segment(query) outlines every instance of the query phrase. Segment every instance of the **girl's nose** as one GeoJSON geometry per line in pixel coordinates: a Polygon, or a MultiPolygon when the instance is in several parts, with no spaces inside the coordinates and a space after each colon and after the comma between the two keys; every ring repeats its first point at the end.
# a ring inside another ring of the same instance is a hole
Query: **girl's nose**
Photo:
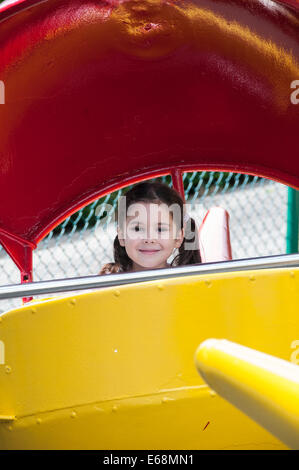
{"type": "Polygon", "coordinates": [[[144,240],[147,243],[152,243],[156,241],[156,239],[155,234],[150,231],[152,230],[149,230],[146,234],[146,236],[144,240]]]}
{"type": "Polygon", "coordinates": [[[155,239],[148,237],[146,238],[145,238],[144,242],[147,243],[151,243],[155,242],[155,239]]]}

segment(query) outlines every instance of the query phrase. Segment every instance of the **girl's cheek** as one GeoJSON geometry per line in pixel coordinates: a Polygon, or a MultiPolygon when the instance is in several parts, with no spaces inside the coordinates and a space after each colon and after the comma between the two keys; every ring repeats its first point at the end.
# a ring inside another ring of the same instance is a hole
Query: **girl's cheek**
{"type": "Polygon", "coordinates": [[[143,236],[139,233],[135,232],[135,233],[128,234],[128,235],[127,239],[129,243],[133,243],[140,240],[142,237],[143,236]]]}

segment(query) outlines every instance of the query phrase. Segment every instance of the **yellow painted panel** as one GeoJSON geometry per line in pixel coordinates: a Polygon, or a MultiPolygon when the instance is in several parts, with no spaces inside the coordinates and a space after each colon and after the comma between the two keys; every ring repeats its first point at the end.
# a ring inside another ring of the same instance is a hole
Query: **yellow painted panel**
{"type": "Polygon", "coordinates": [[[32,449],[213,449],[281,449],[285,448],[280,442],[214,393],[206,386],[202,385],[198,387],[189,387],[172,390],[166,390],[156,394],[97,403],[28,416],[0,428],[0,440],[4,449],[21,449],[25,447],[32,449]]]}
{"type": "MultiPolygon", "coordinates": [[[[54,421],[51,442],[37,430],[37,438],[30,437],[35,431],[29,426],[27,431],[22,423],[31,422],[32,417],[46,413],[61,413],[74,407],[84,407],[96,403],[105,403],[117,400],[138,400],[142,397],[152,397],[168,389],[175,395],[177,390],[204,385],[194,366],[194,352],[199,344],[207,338],[223,338],[289,360],[294,351],[291,346],[299,337],[298,318],[299,292],[299,269],[277,269],[187,277],[98,290],[92,292],[34,303],[4,314],[0,326],[0,340],[5,344],[5,364],[0,364],[0,415],[17,416],[7,439],[5,435],[8,423],[0,424],[0,443],[5,442],[7,447],[31,448],[43,445],[66,448],[70,444],[67,437],[59,437],[58,428],[73,430],[74,420],[54,421]],[[16,436],[20,425],[23,437],[18,440],[16,436]]],[[[177,448],[187,441],[201,448],[237,447],[250,443],[258,445],[256,435],[261,445],[276,446],[278,441],[257,425],[248,426],[249,419],[238,411],[223,412],[221,405],[215,410],[221,431],[213,436],[209,442],[194,441],[195,424],[188,428],[187,416],[191,416],[195,401],[179,419],[187,428],[178,433],[169,429],[168,437],[162,437],[157,429],[144,427],[144,434],[134,432],[134,419],[141,423],[151,422],[151,414],[143,403],[141,412],[137,403],[126,412],[125,441],[112,439],[110,448],[123,448],[131,442],[127,434],[136,435],[134,447],[140,447],[142,442],[156,442],[153,434],[157,435],[162,447],[177,448]],[[230,412],[237,413],[237,424],[229,434],[223,430],[230,427],[230,412]]],[[[102,434],[102,420],[91,413],[90,422],[99,427],[96,446],[100,449],[105,439],[102,434]]],[[[202,424],[206,416],[205,406],[200,395],[195,398],[198,408],[198,418],[202,424]]],[[[182,403],[189,403],[184,391],[182,397],[173,403],[174,410],[182,403]]],[[[115,417],[111,422],[106,418],[104,429],[114,429],[115,417]]],[[[82,426],[82,448],[89,446],[82,426]]],[[[162,413],[161,420],[167,428],[167,416],[162,413]]]]}

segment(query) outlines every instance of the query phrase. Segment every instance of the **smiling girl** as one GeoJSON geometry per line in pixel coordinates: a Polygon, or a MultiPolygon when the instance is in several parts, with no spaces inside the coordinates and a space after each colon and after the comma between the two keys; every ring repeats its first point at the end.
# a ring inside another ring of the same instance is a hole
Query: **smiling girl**
{"type": "Polygon", "coordinates": [[[151,269],[164,268],[189,264],[200,263],[201,259],[198,247],[198,231],[194,220],[185,214],[183,200],[175,190],[162,183],[154,182],[144,182],[138,184],[126,193],[119,206],[117,235],[114,241],[114,263],[108,263],[102,267],[100,274],[137,271],[151,269]],[[175,250],[179,251],[170,264],[168,260],[173,254],[175,250]]]}

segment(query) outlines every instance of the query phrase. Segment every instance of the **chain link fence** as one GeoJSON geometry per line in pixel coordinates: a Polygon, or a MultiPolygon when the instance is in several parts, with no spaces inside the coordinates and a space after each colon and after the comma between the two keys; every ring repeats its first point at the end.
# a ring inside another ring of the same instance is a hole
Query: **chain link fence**
{"type": "MultiPolygon", "coordinates": [[[[200,225],[208,209],[214,206],[221,206],[230,213],[230,230],[233,258],[237,259],[286,253],[287,211],[287,186],[262,178],[236,173],[212,172],[205,171],[184,173],[183,178],[186,201],[189,213],[196,221],[200,225]]],[[[126,192],[127,188],[115,192],[90,204],[68,218],[45,237],[39,244],[33,256],[34,281],[93,275],[98,274],[103,264],[113,260],[113,241],[116,235],[115,214],[118,198],[126,192]],[[108,203],[112,209],[107,212],[108,203]]],[[[20,283],[20,272],[0,244],[0,285],[20,283]]],[[[21,299],[0,301],[0,312],[22,305],[21,299]]],[[[156,178],[171,185],[171,176],[156,178]]]]}

